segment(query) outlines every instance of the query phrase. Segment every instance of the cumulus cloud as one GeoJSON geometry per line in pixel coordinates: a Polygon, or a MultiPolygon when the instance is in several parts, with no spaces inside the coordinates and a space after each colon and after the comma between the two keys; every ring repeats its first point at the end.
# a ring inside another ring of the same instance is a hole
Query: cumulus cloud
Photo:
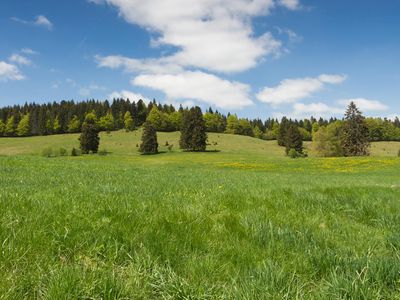
{"type": "Polygon", "coordinates": [[[292,107],[292,111],[285,114],[280,112],[275,113],[274,117],[281,117],[286,116],[290,117],[294,119],[300,119],[308,117],[313,116],[317,118],[321,117],[326,118],[332,117],[334,116],[339,117],[343,116],[349,103],[352,101],[356,104],[361,111],[366,113],[366,115],[373,115],[374,112],[379,112],[386,111],[389,109],[386,105],[379,101],[374,100],[370,100],[362,98],[356,98],[352,99],[340,100],[334,102],[332,105],[320,102],[316,103],[311,103],[307,104],[301,103],[295,103],[292,107]]]}
{"type": "Polygon", "coordinates": [[[233,82],[225,80],[213,75],[198,71],[187,71],[179,74],[146,74],[140,75],[133,79],[132,83],[135,85],[159,90],[165,93],[169,100],[180,99],[186,99],[198,101],[209,104],[213,104],[221,108],[229,108],[236,109],[253,104],[249,96],[250,86],[237,82],[233,82]]]}
{"type": "Polygon", "coordinates": [[[347,99],[338,101],[338,103],[344,106],[347,106],[350,102],[354,102],[359,108],[361,111],[370,112],[375,112],[386,111],[390,108],[389,107],[381,102],[376,100],[370,100],[363,98],[356,98],[352,99],[347,99]]]}
{"type": "Polygon", "coordinates": [[[19,65],[31,65],[32,63],[29,59],[21,55],[17,54],[13,54],[9,59],[10,62],[15,63],[19,65]]]}
{"type": "Polygon", "coordinates": [[[153,40],[153,45],[169,45],[179,48],[177,52],[164,59],[169,63],[187,67],[194,67],[221,72],[238,72],[246,70],[255,66],[259,60],[268,55],[278,55],[281,50],[281,42],[277,40],[268,32],[256,37],[250,24],[251,18],[267,14],[277,4],[282,5],[288,8],[293,8],[296,1],[280,1],[276,3],[274,0],[207,0],[200,1],[194,0],[111,0],[97,1],[90,0],[95,3],[103,2],[115,6],[126,21],[143,27],[156,36],[153,40]]]}
{"type": "Polygon", "coordinates": [[[146,103],[149,103],[150,101],[148,98],[139,93],[135,93],[127,90],[123,90],[121,91],[115,91],[108,96],[109,99],[119,99],[117,98],[124,99],[128,99],[131,101],[137,101],[141,99],[142,100],[146,103]]]}
{"type": "Polygon", "coordinates": [[[333,75],[323,74],[316,78],[312,78],[286,79],[280,82],[279,86],[273,87],[266,87],[259,92],[256,96],[259,101],[270,104],[276,106],[283,104],[294,103],[298,101],[309,97],[313,94],[323,89],[325,84],[337,84],[341,83],[346,80],[346,76],[342,75],[333,75]]]}
{"type": "Polygon", "coordinates": [[[21,73],[18,67],[12,64],[7,63],[3,61],[0,61],[0,81],[16,80],[20,80],[24,79],[24,77],[21,73]]]}
{"type": "Polygon", "coordinates": [[[42,15],[38,15],[40,16],[37,16],[34,22],[35,25],[44,27],[50,30],[53,28],[53,25],[51,21],[46,17],[42,15]]]}

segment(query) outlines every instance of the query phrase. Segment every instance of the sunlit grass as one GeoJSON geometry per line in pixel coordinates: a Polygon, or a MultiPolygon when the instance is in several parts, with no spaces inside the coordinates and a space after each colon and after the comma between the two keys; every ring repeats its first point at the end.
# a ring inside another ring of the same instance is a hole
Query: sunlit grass
{"type": "Polygon", "coordinates": [[[288,159],[276,143],[236,136],[212,134],[210,138],[221,152],[183,153],[177,149],[179,135],[175,133],[158,134],[163,153],[155,156],[139,156],[136,146],[140,137],[139,133],[114,132],[109,135],[103,133],[100,147],[110,152],[107,156],[91,155],[87,156],[46,158],[39,155],[44,147],[77,147],[76,135],[0,140],[0,171],[0,299],[257,299],[395,299],[400,297],[400,158],[392,157],[288,159]],[[175,146],[170,153],[164,145],[166,141],[175,146]]]}

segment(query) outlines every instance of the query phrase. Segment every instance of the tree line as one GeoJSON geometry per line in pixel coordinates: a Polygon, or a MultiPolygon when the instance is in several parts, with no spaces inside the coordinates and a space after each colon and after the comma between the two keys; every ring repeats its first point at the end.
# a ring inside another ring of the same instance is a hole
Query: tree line
{"type": "MultiPolygon", "coordinates": [[[[181,134],[179,143],[180,149],[193,152],[202,152],[206,151],[207,143],[207,136],[205,123],[201,109],[197,106],[190,109],[184,110],[182,113],[182,119],[180,125],[180,130],[181,134]]],[[[90,111],[85,117],[79,139],[81,152],[84,154],[97,153],[98,151],[100,141],[99,132],[99,123],[95,114],[90,111]]],[[[142,154],[158,154],[158,149],[157,132],[153,123],[148,120],[144,122],[142,134],[141,143],[139,150],[142,154]]],[[[73,151],[77,151],[74,148],[73,151]]]]}
{"type": "MultiPolygon", "coordinates": [[[[172,105],[163,105],[154,101],[147,104],[141,100],[132,102],[127,99],[115,99],[111,102],[91,100],[82,102],[65,101],[41,104],[33,103],[11,106],[0,108],[0,137],[12,137],[46,135],[70,133],[81,133],[83,124],[87,115],[92,112],[96,117],[98,130],[103,131],[111,131],[124,129],[129,131],[141,126],[147,121],[151,123],[156,131],[177,131],[181,130],[184,112],[191,110],[181,106],[177,108],[172,105]]],[[[203,113],[204,124],[207,132],[215,132],[250,136],[267,140],[277,140],[282,146],[282,137],[287,124],[293,124],[300,132],[302,141],[311,141],[318,130],[329,126],[329,131],[343,121],[332,118],[328,120],[311,118],[300,120],[292,120],[284,117],[280,120],[272,118],[266,120],[241,118],[234,114],[225,115],[210,108],[203,113]]],[[[365,118],[369,140],[374,141],[400,141],[400,121],[398,117],[393,120],[378,118],[365,118]]]]}

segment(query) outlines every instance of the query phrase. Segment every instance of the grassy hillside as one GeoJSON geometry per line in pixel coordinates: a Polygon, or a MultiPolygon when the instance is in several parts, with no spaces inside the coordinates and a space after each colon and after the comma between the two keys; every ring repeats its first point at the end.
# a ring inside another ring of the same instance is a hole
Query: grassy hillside
{"type": "MultiPolygon", "coordinates": [[[[209,143],[208,150],[219,150],[227,154],[246,154],[268,156],[274,156],[275,157],[284,155],[284,149],[277,146],[276,141],[264,141],[257,139],[243,136],[222,134],[213,133],[209,133],[209,143]]],[[[49,147],[56,149],[62,147],[70,150],[74,147],[78,148],[79,144],[78,140],[79,134],[66,134],[62,135],[44,136],[21,138],[0,138],[0,155],[40,154],[44,148],[49,147]]],[[[106,150],[116,155],[139,155],[136,145],[140,144],[141,130],[128,133],[122,131],[112,132],[108,134],[104,132],[100,134],[101,140],[100,149],[106,150]]],[[[372,143],[371,152],[371,156],[397,156],[400,146],[400,142],[379,142],[372,143]]],[[[179,152],[179,132],[168,133],[158,132],[158,138],[161,151],[167,151],[166,142],[174,145],[173,152],[179,152]]],[[[309,152],[312,157],[313,154],[310,143],[305,143],[306,148],[309,148],[309,152]]]]}
{"type": "Polygon", "coordinates": [[[138,132],[130,133],[116,132],[109,135],[102,134],[100,147],[110,152],[108,156],[90,156],[45,158],[38,155],[44,147],[78,147],[77,135],[69,135],[15,139],[0,139],[0,229],[0,299],[117,299],[341,299],[395,299],[400,297],[400,200],[400,160],[396,156],[400,143],[373,144],[373,158],[311,158],[294,160],[286,158],[276,143],[238,136],[210,134],[210,140],[220,152],[196,153],[183,153],[177,150],[178,133],[159,134],[159,144],[164,145],[166,141],[175,145],[173,152],[166,152],[156,156],[139,156],[136,147],[140,136],[138,132]]]}

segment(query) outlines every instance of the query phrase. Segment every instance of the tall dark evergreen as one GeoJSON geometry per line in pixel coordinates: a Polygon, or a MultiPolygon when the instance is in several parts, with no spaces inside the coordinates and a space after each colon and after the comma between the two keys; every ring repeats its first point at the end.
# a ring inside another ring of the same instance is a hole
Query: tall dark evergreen
{"type": "Polygon", "coordinates": [[[151,123],[146,121],[143,125],[143,132],[141,140],[142,142],[139,151],[143,154],[156,154],[158,153],[158,149],[157,134],[155,129],[151,123]]]}
{"type": "Polygon", "coordinates": [[[291,124],[291,122],[285,117],[283,117],[279,126],[279,130],[277,138],[278,144],[280,146],[286,146],[286,142],[287,132],[291,124]]]}
{"type": "Polygon", "coordinates": [[[84,122],[82,126],[82,132],[79,138],[80,144],[80,148],[82,151],[82,153],[87,154],[91,152],[96,153],[97,153],[99,145],[100,139],[98,132],[99,132],[98,128],[96,123],[97,123],[96,117],[94,113],[89,113],[86,117],[84,122]]]}
{"type": "Polygon", "coordinates": [[[343,151],[346,156],[364,156],[369,155],[369,149],[370,145],[369,136],[369,131],[365,119],[360,111],[354,102],[351,102],[349,105],[345,115],[345,120],[343,125],[342,134],[342,139],[341,143],[343,151]]]}
{"type": "Polygon", "coordinates": [[[200,108],[196,106],[192,108],[188,111],[183,114],[182,122],[181,127],[180,148],[189,151],[202,152],[206,150],[207,142],[207,136],[205,123],[202,112],[200,108]]]}
{"type": "Polygon", "coordinates": [[[303,143],[302,136],[299,129],[295,124],[291,124],[288,128],[286,133],[285,144],[286,150],[286,154],[289,154],[289,151],[292,149],[296,150],[297,153],[302,154],[303,152],[303,143]]]}

